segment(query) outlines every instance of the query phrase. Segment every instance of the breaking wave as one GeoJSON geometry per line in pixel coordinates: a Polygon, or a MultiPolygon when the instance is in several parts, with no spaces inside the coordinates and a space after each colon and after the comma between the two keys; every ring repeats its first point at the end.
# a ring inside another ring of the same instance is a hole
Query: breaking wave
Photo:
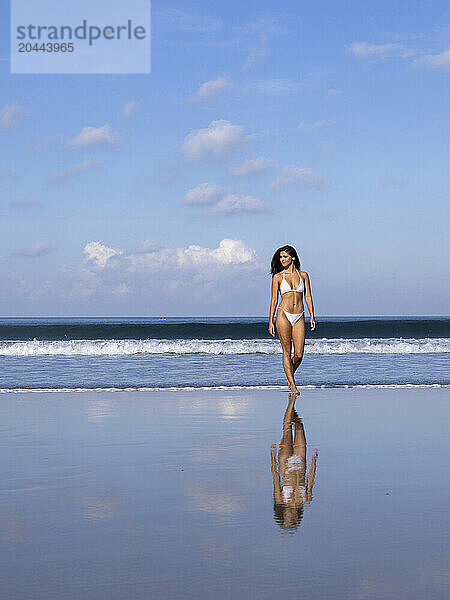
{"type": "MultiPolygon", "coordinates": [[[[256,339],[235,340],[231,339],[212,340],[198,339],[149,339],[143,340],[129,339],[87,340],[60,340],[0,341],[0,356],[20,357],[59,356],[116,356],[172,354],[176,355],[197,354],[222,355],[281,354],[281,348],[278,340],[256,339]]],[[[306,340],[306,351],[310,354],[326,355],[331,354],[433,354],[450,352],[450,338],[438,338],[404,339],[398,338],[324,339],[306,340]]]]}

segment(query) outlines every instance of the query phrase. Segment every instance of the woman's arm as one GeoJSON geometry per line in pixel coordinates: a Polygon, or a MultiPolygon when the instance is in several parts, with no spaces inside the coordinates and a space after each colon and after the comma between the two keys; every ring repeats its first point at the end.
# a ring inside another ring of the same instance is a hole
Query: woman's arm
{"type": "Polygon", "coordinates": [[[277,305],[278,299],[278,279],[276,275],[274,275],[272,280],[271,299],[270,306],[269,323],[268,330],[271,336],[275,336],[275,327],[273,322],[275,311],[277,305]]]}
{"type": "Polygon", "coordinates": [[[271,449],[271,470],[273,478],[273,486],[274,498],[276,503],[282,503],[283,501],[282,495],[281,480],[280,475],[278,471],[278,466],[276,458],[276,446],[272,444],[271,449]]]}
{"type": "Polygon", "coordinates": [[[311,467],[309,473],[307,477],[306,494],[305,493],[306,499],[306,503],[310,503],[312,499],[312,493],[315,477],[316,469],[316,465],[318,453],[317,449],[314,449],[312,457],[311,467]]]}
{"type": "Polygon", "coordinates": [[[310,315],[311,326],[311,330],[315,330],[316,323],[314,315],[314,309],[312,296],[309,276],[305,271],[304,273],[305,292],[304,295],[305,299],[310,315]]]}

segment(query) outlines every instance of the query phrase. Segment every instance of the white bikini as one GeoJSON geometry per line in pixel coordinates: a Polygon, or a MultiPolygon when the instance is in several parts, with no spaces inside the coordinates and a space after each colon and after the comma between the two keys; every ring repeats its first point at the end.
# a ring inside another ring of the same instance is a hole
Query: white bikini
{"type": "MultiPolygon", "coordinates": [[[[284,503],[287,504],[292,501],[299,500],[302,502],[306,501],[306,485],[295,485],[295,490],[293,485],[282,485],[282,492],[284,503]],[[295,495],[294,492],[298,492],[295,495]]],[[[304,473],[306,469],[305,459],[297,455],[294,454],[287,459],[287,464],[286,475],[291,473],[293,471],[299,471],[304,473]]]]}
{"type": "MultiPolygon", "coordinates": [[[[296,269],[300,282],[296,289],[291,288],[285,278],[285,272],[283,272],[283,277],[282,281],[280,285],[280,293],[282,297],[286,292],[296,291],[302,293],[306,290],[305,289],[304,282],[297,269],[296,269]]],[[[279,308],[282,310],[293,327],[297,321],[304,315],[304,311],[298,314],[290,313],[288,312],[280,306],[279,308]]]]}

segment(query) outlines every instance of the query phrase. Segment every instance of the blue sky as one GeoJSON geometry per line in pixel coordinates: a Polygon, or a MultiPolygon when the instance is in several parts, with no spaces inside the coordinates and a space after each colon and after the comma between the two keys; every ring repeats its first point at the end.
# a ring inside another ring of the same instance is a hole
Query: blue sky
{"type": "Polygon", "coordinates": [[[449,174],[448,87],[450,64],[450,7],[444,2],[279,2],[152,2],[152,72],[148,75],[11,75],[9,71],[9,14],[4,2],[0,10],[0,196],[1,200],[0,311],[3,316],[74,315],[266,315],[268,306],[270,258],[278,246],[289,243],[297,247],[304,269],[310,273],[318,315],[448,315],[448,245],[447,238],[449,174]]]}

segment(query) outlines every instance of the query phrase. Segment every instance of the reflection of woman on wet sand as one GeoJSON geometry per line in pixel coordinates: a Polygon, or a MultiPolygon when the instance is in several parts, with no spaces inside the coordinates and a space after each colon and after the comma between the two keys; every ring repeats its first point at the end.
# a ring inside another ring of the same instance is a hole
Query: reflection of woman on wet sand
{"type": "Polygon", "coordinates": [[[304,505],[310,503],[312,499],[312,490],[316,471],[317,449],[313,451],[310,470],[306,477],[307,466],[306,461],[307,447],[305,434],[302,421],[295,410],[295,395],[289,394],[289,402],[283,421],[283,431],[278,454],[278,465],[276,454],[276,444],[271,447],[271,467],[273,478],[274,502],[274,516],[276,520],[283,529],[296,529],[299,525],[303,516],[304,505]],[[291,428],[294,427],[294,436],[291,428]]]}

